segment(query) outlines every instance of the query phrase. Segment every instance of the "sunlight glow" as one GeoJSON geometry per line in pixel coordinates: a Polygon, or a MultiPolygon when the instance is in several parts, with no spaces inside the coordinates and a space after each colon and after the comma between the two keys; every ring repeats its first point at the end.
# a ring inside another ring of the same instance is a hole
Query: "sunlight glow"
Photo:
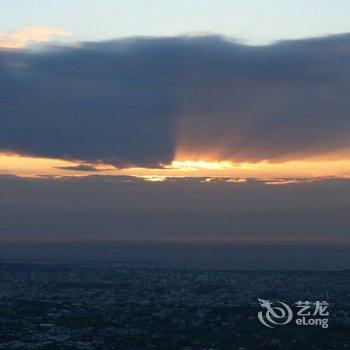
{"type": "MultiPolygon", "coordinates": [[[[41,177],[50,176],[56,178],[67,176],[79,177],[93,175],[101,175],[106,176],[110,175],[133,176],[152,182],[161,182],[172,177],[202,177],[208,179],[227,179],[224,181],[235,183],[243,182],[247,179],[252,178],[267,180],[272,185],[295,183],[295,179],[331,177],[344,178],[350,178],[350,160],[346,159],[340,160],[298,160],[275,163],[264,161],[253,163],[244,162],[236,163],[227,160],[217,161],[193,160],[187,159],[175,160],[170,164],[164,164],[156,168],[144,168],[140,167],[118,168],[110,164],[98,163],[87,163],[80,160],[70,160],[35,157],[4,153],[0,153],[0,175],[13,175],[25,177],[41,177]]],[[[212,180],[204,180],[209,183],[212,180]]]]}
{"type": "Polygon", "coordinates": [[[145,175],[147,176],[136,176],[140,178],[141,178],[146,181],[153,182],[163,182],[168,178],[165,176],[149,175],[145,175]]]}
{"type": "Polygon", "coordinates": [[[192,160],[178,161],[180,160],[173,160],[170,166],[165,166],[165,168],[169,168],[174,169],[185,171],[191,171],[203,169],[208,170],[216,170],[235,169],[239,168],[240,169],[251,169],[257,165],[246,163],[233,163],[229,161],[208,161],[200,160],[196,161],[192,160]]]}

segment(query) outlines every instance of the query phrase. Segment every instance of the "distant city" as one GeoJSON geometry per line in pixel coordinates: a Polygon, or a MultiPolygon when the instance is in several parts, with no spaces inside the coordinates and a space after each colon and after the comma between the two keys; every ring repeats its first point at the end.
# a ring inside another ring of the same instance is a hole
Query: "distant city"
{"type": "Polygon", "coordinates": [[[350,271],[328,272],[213,270],[180,269],[155,267],[150,264],[133,264],[92,261],[88,262],[4,261],[0,263],[0,349],[116,349],[120,350],[163,349],[181,350],[200,349],[204,350],[287,349],[350,349],[350,271]],[[298,300],[326,300],[329,304],[329,328],[325,329],[317,326],[298,326],[292,323],[269,329],[259,322],[257,315],[261,309],[258,298],[269,300],[280,300],[291,305],[298,300]]]}

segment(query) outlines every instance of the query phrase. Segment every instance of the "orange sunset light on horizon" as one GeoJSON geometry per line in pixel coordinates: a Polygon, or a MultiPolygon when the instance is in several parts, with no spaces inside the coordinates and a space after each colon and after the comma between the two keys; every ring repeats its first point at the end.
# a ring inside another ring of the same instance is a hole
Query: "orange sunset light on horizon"
{"type": "Polygon", "coordinates": [[[110,164],[96,163],[88,163],[77,160],[69,160],[19,155],[17,154],[0,153],[0,174],[5,175],[14,175],[24,177],[33,177],[50,176],[54,177],[100,175],[123,175],[141,177],[151,181],[160,181],[168,177],[224,177],[231,178],[235,177],[240,178],[295,178],[318,177],[327,177],[350,178],[350,160],[346,159],[336,160],[293,160],[273,163],[266,160],[258,162],[234,162],[227,160],[220,160],[216,161],[200,159],[175,159],[169,164],[163,164],[158,168],[131,167],[127,168],[118,168],[110,164]]]}

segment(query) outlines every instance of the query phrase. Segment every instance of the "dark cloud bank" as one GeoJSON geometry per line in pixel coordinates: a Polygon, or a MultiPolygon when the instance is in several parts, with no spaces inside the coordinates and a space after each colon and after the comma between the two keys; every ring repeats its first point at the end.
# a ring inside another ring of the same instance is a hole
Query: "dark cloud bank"
{"type": "Polygon", "coordinates": [[[230,41],[218,36],[161,38],[138,38],[99,42],[86,42],[74,47],[52,47],[35,51],[25,50],[10,51],[0,49],[0,149],[45,156],[74,158],[86,161],[102,160],[123,166],[130,164],[153,166],[172,161],[177,140],[189,148],[214,147],[224,144],[221,156],[238,160],[281,159],[292,159],[300,155],[318,155],[325,152],[349,147],[350,121],[350,34],[313,39],[280,42],[267,46],[253,47],[230,41]]]}
{"type": "Polygon", "coordinates": [[[84,178],[42,179],[23,179],[11,176],[1,176],[0,181],[0,257],[136,260],[154,261],[160,264],[207,267],[291,269],[344,269],[350,266],[349,246],[350,218],[350,191],[349,180],[332,179],[279,186],[269,186],[260,181],[251,180],[246,183],[229,183],[218,180],[212,183],[204,183],[199,179],[171,179],[163,183],[152,183],[130,177],[106,177],[92,176],[84,178]]]}

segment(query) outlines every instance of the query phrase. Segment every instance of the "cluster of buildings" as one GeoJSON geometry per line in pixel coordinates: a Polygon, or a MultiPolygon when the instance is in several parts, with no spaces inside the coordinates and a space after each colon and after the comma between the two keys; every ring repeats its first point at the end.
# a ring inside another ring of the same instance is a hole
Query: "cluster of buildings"
{"type": "Polygon", "coordinates": [[[350,271],[330,272],[292,272],[176,269],[105,262],[56,263],[52,262],[1,262],[0,267],[0,349],[116,349],[120,350],[163,349],[183,350],[278,349],[350,349],[350,271]],[[329,305],[329,329],[314,326],[298,326],[292,323],[269,328],[259,322],[257,315],[261,308],[258,298],[268,300],[281,300],[289,305],[299,301],[327,301],[329,305]]]}

